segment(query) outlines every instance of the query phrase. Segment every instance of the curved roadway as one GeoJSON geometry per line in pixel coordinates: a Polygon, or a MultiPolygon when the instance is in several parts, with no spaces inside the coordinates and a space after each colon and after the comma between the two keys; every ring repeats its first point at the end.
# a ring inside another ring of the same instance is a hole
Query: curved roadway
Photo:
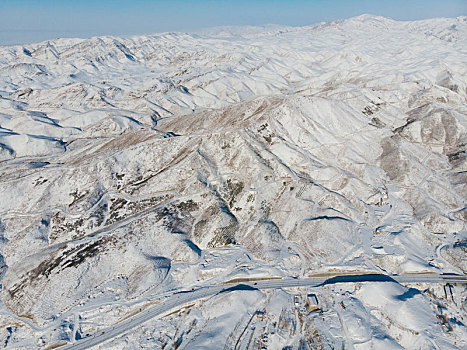
{"type": "Polygon", "coordinates": [[[314,277],[297,279],[291,278],[268,280],[263,280],[208,286],[193,290],[176,292],[165,301],[151,307],[130,318],[98,332],[91,336],[79,340],[71,344],[59,347],[60,350],[71,349],[86,349],[118,336],[143,323],[172,309],[193,301],[225,292],[230,292],[236,290],[275,289],[287,287],[310,286],[314,287],[338,283],[377,282],[418,283],[467,283],[467,275],[452,275],[422,274],[400,275],[366,274],[359,275],[343,275],[331,277],[314,277]]]}

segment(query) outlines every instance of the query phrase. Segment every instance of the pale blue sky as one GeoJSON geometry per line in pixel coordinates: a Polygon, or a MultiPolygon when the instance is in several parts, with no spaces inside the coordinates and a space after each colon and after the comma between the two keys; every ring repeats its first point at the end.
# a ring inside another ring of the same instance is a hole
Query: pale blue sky
{"type": "Polygon", "coordinates": [[[277,24],[298,26],[345,18],[367,13],[389,17],[400,20],[411,20],[438,17],[454,17],[467,14],[467,0],[313,0],[248,0],[226,1],[222,0],[57,0],[0,0],[0,45],[4,45],[33,42],[61,37],[87,37],[99,35],[126,35],[173,31],[191,31],[208,27],[226,25],[254,25],[277,24]]]}

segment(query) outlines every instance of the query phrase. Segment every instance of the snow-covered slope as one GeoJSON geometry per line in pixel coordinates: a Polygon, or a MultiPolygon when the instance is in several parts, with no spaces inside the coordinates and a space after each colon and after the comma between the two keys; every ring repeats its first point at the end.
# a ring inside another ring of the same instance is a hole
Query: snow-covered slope
{"type": "MultiPolygon", "coordinates": [[[[272,278],[363,271],[390,273],[466,273],[466,213],[467,17],[401,22],[365,14],[354,18],[306,27],[218,28],[194,34],[170,33],[123,38],[60,39],[23,46],[0,47],[0,228],[1,338],[7,347],[45,347],[76,340],[135,314],[180,288],[188,289],[243,278],[272,278]]],[[[262,348],[278,349],[287,348],[461,348],[467,346],[466,287],[419,284],[404,286],[396,283],[348,284],[312,288],[237,291],[204,299],[102,345],[106,348],[262,348]],[[316,294],[321,312],[309,312],[310,293],[316,294]]]]}

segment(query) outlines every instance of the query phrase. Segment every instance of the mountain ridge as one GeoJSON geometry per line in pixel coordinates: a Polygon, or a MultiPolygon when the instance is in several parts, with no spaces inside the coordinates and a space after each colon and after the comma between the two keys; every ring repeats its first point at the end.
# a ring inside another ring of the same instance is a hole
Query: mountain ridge
{"type": "MultiPolygon", "coordinates": [[[[48,347],[62,341],[71,342],[98,333],[182,289],[186,292],[231,280],[303,277],[317,273],[360,271],[389,274],[432,273],[465,274],[466,196],[467,89],[465,59],[466,18],[403,22],[366,15],[346,20],[300,28],[256,31],[226,37],[226,30],[219,36],[181,33],[123,38],[64,39],[22,46],[0,47],[0,281],[0,320],[8,326],[0,330],[6,346],[48,347]]],[[[228,348],[235,342],[248,349],[251,338],[270,348],[299,347],[349,348],[358,343],[368,347],[393,348],[432,346],[454,349],[465,345],[465,286],[417,283],[406,286],[394,281],[383,284],[349,284],[261,291],[245,289],[194,301],[193,305],[145,324],[106,343],[103,347],[204,347],[210,341],[228,348]],[[322,313],[310,312],[310,303],[317,304],[322,313]]]]}

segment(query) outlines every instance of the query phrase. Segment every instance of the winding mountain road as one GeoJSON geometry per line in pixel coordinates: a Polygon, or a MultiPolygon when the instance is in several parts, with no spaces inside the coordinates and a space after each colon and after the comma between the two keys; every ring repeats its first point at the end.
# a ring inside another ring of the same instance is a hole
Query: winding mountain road
{"type": "Polygon", "coordinates": [[[91,336],[79,340],[73,343],[59,347],[60,350],[71,349],[86,349],[116,337],[144,323],[149,320],[181,305],[203,298],[215,295],[221,293],[225,293],[237,290],[274,289],[289,287],[309,286],[316,287],[339,283],[376,282],[417,283],[467,283],[467,275],[435,274],[383,275],[385,274],[361,274],[357,275],[342,275],[330,277],[313,277],[296,279],[290,278],[252,281],[237,283],[229,283],[218,285],[206,286],[195,290],[181,291],[175,293],[165,301],[151,307],[130,318],[103,330],[91,336]]]}

